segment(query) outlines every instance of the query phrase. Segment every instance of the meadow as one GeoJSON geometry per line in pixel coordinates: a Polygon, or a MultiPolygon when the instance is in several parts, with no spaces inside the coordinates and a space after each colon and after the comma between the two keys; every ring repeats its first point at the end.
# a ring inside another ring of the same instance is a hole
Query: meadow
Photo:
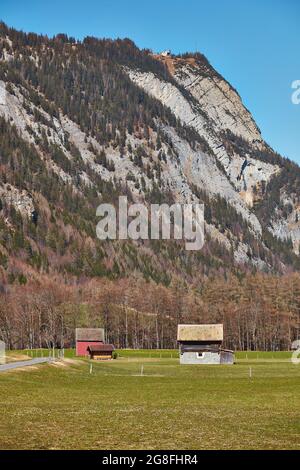
{"type": "MultiPolygon", "coordinates": [[[[234,449],[300,449],[300,365],[291,364],[290,353],[237,353],[235,366],[179,366],[177,351],[121,351],[118,359],[107,362],[92,362],[92,370],[90,361],[74,358],[74,350],[67,350],[64,361],[0,373],[0,449],[234,449]]],[[[20,353],[24,359],[26,351],[9,353],[15,359],[20,353]]],[[[29,354],[42,354],[36,351],[29,354]]]]}

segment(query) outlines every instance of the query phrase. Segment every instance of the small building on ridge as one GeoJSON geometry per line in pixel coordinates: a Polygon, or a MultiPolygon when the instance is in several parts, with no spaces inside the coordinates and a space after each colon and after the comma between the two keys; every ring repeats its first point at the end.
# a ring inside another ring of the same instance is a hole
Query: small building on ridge
{"type": "Polygon", "coordinates": [[[167,49],[167,50],[161,52],[160,55],[164,57],[170,57],[171,55],[171,50],[167,49]]]}

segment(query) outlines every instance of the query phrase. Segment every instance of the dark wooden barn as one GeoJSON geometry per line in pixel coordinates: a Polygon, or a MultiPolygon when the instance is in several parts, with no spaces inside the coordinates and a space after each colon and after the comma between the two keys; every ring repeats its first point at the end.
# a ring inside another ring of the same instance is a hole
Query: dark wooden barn
{"type": "Polygon", "coordinates": [[[113,358],[113,352],[115,348],[112,344],[102,344],[100,345],[92,345],[88,346],[88,351],[90,359],[97,360],[108,360],[113,358]]]}

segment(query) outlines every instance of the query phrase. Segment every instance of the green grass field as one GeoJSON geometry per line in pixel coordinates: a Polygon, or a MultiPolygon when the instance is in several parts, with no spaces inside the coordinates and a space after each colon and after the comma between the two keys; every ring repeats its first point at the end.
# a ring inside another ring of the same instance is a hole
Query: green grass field
{"type": "Polygon", "coordinates": [[[74,351],[66,351],[66,362],[0,373],[0,449],[265,449],[300,449],[300,365],[291,364],[290,353],[237,353],[237,364],[230,366],[179,366],[176,351],[121,351],[119,359],[108,362],[93,362],[93,371],[91,375],[89,361],[72,359],[74,351]],[[248,376],[252,367],[252,379],[248,376]]]}
{"type": "MultiPolygon", "coordinates": [[[[118,350],[119,357],[152,358],[178,358],[179,356],[178,350],[172,349],[156,350],[150,349],[136,350],[124,349],[122,350],[118,350]]],[[[290,359],[292,353],[288,351],[271,352],[253,351],[239,351],[234,353],[237,360],[254,360],[273,359],[278,360],[285,359],[290,359]]],[[[41,349],[31,350],[16,351],[7,351],[8,357],[17,357],[17,355],[27,355],[29,359],[35,357],[45,357],[52,353],[52,349],[41,349]]],[[[65,349],[65,357],[70,358],[75,358],[75,349],[65,349]]],[[[55,349],[55,356],[57,356],[59,350],[55,349]]]]}

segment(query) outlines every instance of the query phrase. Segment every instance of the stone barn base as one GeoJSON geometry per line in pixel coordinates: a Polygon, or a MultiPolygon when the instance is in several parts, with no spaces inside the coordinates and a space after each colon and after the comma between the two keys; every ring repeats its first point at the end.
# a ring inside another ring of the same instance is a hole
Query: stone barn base
{"type": "Polygon", "coordinates": [[[206,351],[198,352],[194,351],[180,352],[180,364],[212,364],[210,365],[219,364],[234,364],[234,356],[233,351],[221,350],[214,352],[210,351],[206,351]]]}

